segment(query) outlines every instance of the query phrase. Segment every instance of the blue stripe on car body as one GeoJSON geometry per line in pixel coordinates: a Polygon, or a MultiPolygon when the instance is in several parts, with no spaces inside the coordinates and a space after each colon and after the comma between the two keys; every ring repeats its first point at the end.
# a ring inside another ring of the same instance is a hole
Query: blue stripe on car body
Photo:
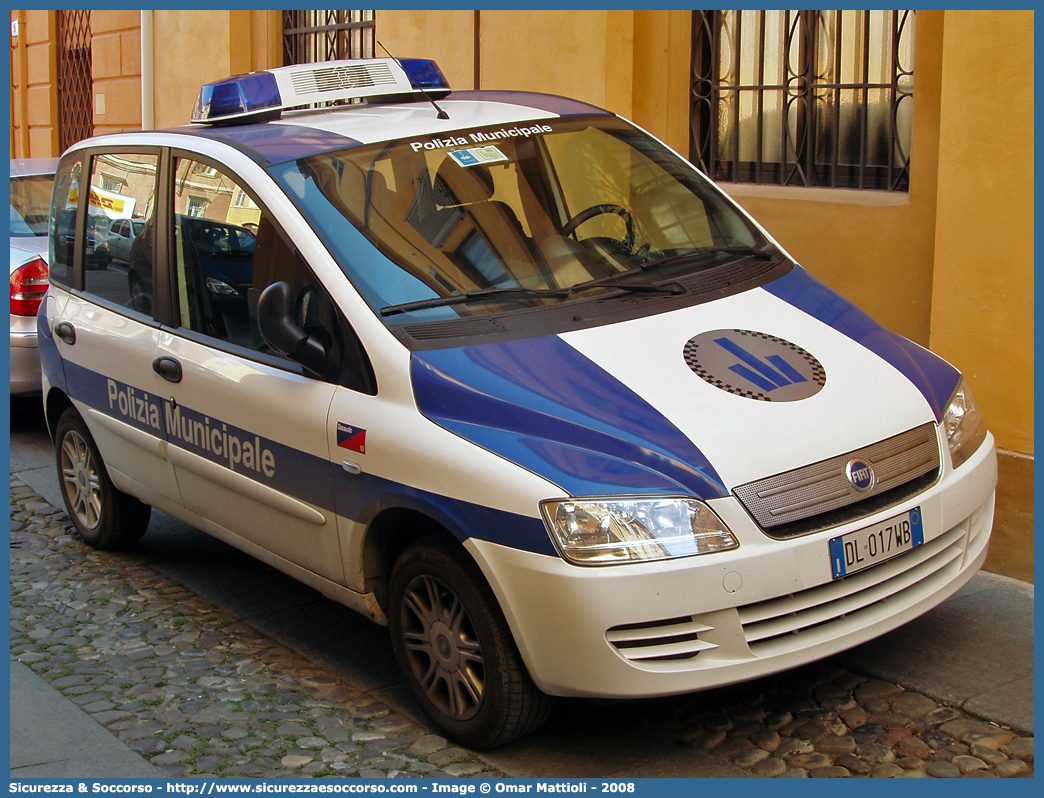
{"type": "Polygon", "coordinates": [[[229,468],[228,456],[201,442],[199,435],[186,433],[189,422],[227,441],[233,436],[255,448],[255,453],[271,451],[273,466],[269,475],[263,468],[236,467],[230,469],[282,493],[366,526],[384,509],[412,509],[432,517],[462,541],[473,537],[517,549],[558,557],[541,518],[528,517],[426,491],[370,474],[349,475],[337,462],[292,447],[179,404],[176,409],[163,397],[118,381],[68,361],[63,361],[68,375],[68,395],[106,415],[224,467],[229,468]],[[114,400],[109,383],[115,383],[115,394],[138,406],[137,412],[120,412],[118,398],[114,400]],[[187,426],[169,429],[168,416],[173,419],[177,411],[187,426]],[[153,406],[160,424],[151,422],[153,406]]]}
{"type": "Polygon", "coordinates": [[[936,421],[941,421],[946,405],[960,381],[960,372],[933,353],[880,326],[866,313],[814,278],[799,265],[782,277],[761,287],[773,295],[819,320],[873,352],[898,370],[920,391],[933,411],[936,421]]]}
{"type": "Polygon", "coordinates": [[[42,372],[47,375],[51,387],[59,389],[67,393],[64,360],[61,356],[49,325],[47,313],[47,299],[40,306],[37,316],[37,338],[42,372]]]}
{"type": "Polygon", "coordinates": [[[454,91],[444,99],[449,100],[474,100],[486,103],[497,102],[525,107],[554,114],[561,117],[594,115],[613,116],[611,112],[596,106],[581,101],[555,95],[530,92],[484,90],[482,91],[454,91]]]}
{"type": "Polygon", "coordinates": [[[347,136],[322,129],[282,122],[272,123],[258,123],[238,126],[190,127],[175,128],[171,132],[196,134],[228,143],[238,148],[252,151],[270,163],[275,163],[302,158],[328,151],[334,151],[361,146],[361,142],[347,136]]]}
{"type": "Polygon", "coordinates": [[[728,495],[720,477],[700,450],[662,414],[617,379],[556,336],[412,353],[411,377],[420,412],[443,427],[553,482],[571,495],[624,495],[637,493],[688,494],[705,499],[728,495]]]}

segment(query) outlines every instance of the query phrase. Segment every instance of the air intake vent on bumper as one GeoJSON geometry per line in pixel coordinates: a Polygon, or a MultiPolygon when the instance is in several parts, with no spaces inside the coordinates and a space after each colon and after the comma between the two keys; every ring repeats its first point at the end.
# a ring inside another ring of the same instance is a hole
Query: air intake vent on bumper
{"type": "Polygon", "coordinates": [[[718,647],[699,639],[700,634],[712,631],[712,627],[696,622],[691,616],[652,622],[616,626],[607,631],[606,638],[625,659],[634,662],[651,662],[671,660],[690,659],[696,656],[699,652],[718,647]]]}

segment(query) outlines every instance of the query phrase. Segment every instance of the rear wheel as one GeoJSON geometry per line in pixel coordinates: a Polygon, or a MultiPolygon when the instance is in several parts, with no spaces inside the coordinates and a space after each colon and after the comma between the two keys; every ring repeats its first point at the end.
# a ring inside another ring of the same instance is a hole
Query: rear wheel
{"type": "Polygon", "coordinates": [[[151,507],[117,489],[109,477],[89,430],[75,409],[70,408],[63,413],[56,428],[56,460],[59,482],[68,514],[81,538],[92,547],[100,549],[117,549],[129,547],[140,539],[146,530],[151,514],[151,507]]]}
{"type": "Polygon", "coordinates": [[[447,737],[471,748],[490,748],[507,743],[535,730],[546,720],[554,700],[539,690],[530,678],[496,600],[475,564],[438,543],[422,542],[409,547],[399,559],[392,574],[389,618],[394,650],[409,686],[429,717],[447,737]]]}
{"type": "Polygon", "coordinates": [[[151,297],[145,292],[141,282],[137,275],[132,273],[129,277],[128,285],[131,307],[136,310],[145,313],[152,313],[151,297]]]}

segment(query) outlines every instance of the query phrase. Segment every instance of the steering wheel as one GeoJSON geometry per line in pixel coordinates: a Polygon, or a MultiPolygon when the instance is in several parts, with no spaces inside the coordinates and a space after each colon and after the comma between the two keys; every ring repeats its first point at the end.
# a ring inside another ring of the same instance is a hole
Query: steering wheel
{"type": "Polygon", "coordinates": [[[605,214],[616,214],[624,219],[627,233],[623,243],[627,246],[628,251],[633,251],[635,239],[633,219],[629,211],[620,205],[609,203],[605,203],[592,206],[578,213],[569,220],[562,229],[562,236],[572,235],[581,224],[597,216],[605,214]]]}

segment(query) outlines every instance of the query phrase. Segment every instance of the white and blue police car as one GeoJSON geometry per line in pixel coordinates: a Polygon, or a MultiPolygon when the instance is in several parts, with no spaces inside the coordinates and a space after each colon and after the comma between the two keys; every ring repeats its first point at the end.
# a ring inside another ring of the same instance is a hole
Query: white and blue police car
{"type": "Polygon", "coordinates": [[[373,59],[287,67],[232,77],[202,88],[188,127],[96,137],[71,147],[59,164],[50,213],[50,289],[38,317],[45,407],[68,513],[84,541],[101,549],[128,546],[145,532],[153,506],[242,549],[388,627],[407,682],[440,732],[470,747],[498,746],[531,731],[547,717],[554,695],[633,699],[691,692],[764,676],[833,654],[900,626],[955,592],[983,564],[992,526],[996,472],[995,446],[961,373],[930,352],[886,330],[802,269],[722,191],[664,144],[610,112],[579,101],[541,94],[450,90],[434,62],[373,59]],[[88,235],[119,218],[135,231],[123,259],[94,258],[88,235]],[[352,101],[315,110],[288,110],[331,100],[352,101]]]}

